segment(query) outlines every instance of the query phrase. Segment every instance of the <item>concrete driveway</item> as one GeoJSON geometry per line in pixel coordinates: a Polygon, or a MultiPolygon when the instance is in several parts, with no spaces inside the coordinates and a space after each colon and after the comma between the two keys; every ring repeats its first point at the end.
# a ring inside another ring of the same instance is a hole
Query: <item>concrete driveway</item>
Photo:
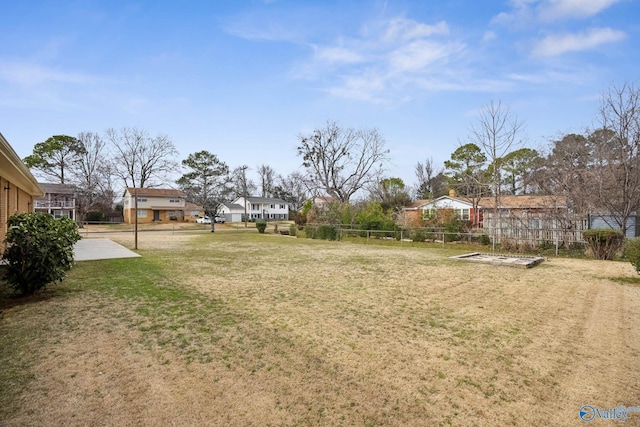
{"type": "Polygon", "coordinates": [[[74,244],[74,260],[79,261],[122,258],[127,258],[140,257],[140,255],[109,239],[103,238],[83,238],[74,244]]]}

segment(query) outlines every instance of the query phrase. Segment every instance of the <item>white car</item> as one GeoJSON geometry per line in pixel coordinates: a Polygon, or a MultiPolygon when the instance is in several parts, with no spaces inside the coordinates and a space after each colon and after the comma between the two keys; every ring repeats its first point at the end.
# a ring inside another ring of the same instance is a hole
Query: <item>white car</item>
{"type": "Polygon", "coordinates": [[[204,224],[211,224],[211,219],[207,216],[203,216],[205,217],[198,217],[196,220],[197,223],[204,224]]]}
{"type": "Polygon", "coordinates": [[[215,221],[216,223],[220,223],[224,224],[225,222],[225,217],[223,216],[217,216],[215,217],[215,221]]]}

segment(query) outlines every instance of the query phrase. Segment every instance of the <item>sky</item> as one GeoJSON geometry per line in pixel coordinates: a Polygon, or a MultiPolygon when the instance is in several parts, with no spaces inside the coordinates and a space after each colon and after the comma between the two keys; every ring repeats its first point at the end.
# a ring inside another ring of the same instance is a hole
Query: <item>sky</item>
{"type": "Polygon", "coordinates": [[[543,150],[560,135],[598,127],[598,105],[604,91],[626,82],[640,84],[640,6],[637,0],[455,0],[449,1],[305,0],[193,0],[17,1],[0,0],[2,23],[0,34],[0,131],[21,158],[31,154],[35,144],[55,135],[134,127],[148,131],[150,135],[168,135],[179,151],[178,161],[199,150],[211,151],[232,168],[246,164],[254,175],[258,165],[267,164],[283,175],[303,169],[296,149],[300,137],[332,120],[347,128],[379,130],[390,150],[386,176],[402,178],[407,185],[415,184],[415,164],[430,158],[440,167],[457,147],[469,141],[470,129],[478,120],[478,113],[491,102],[501,102],[526,124],[521,136],[523,146],[543,150]]]}

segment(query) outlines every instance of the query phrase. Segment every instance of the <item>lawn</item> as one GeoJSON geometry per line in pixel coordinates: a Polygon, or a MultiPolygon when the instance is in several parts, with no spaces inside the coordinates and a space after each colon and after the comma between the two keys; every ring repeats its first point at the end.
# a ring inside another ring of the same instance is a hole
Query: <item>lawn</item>
{"type": "MultiPolygon", "coordinates": [[[[79,262],[64,283],[27,300],[0,296],[0,425],[179,425],[246,426],[413,426],[580,425],[579,408],[586,404],[601,408],[640,405],[640,282],[630,263],[553,259],[528,270],[451,261],[447,257],[469,249],[454,245],[444,248],[317,241],[270,234],[221,232],[213,233],[145,233],[138,238],[141,258],[79,262]]],[[[112,237],[130,248],[134,245],[130,233],[112,237]]],[[[625,425],[640,425],[640,413],[631,413],[625,425]]]]}

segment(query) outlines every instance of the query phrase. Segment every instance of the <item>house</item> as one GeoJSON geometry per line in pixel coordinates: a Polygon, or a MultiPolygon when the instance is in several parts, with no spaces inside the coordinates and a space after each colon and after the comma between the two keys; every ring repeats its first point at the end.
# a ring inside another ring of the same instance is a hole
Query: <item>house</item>
{"type": "Polygon", "coordinates": [[[440,210],[448,210],[452,211],[456,219],[467,221],[471,221],[475,223],[481,223],[480,207],[474,209],[474,205],[471,200],[464,198],[460,198],[450,195],[448,196],[442,196],[438,198],[420,205],[416,208],[421,212],[421,216],[423,220],[433,219],[437,217],[440,210]]]}
{"type": "Polygon", "coordinates": [[[44,192],[44,196],[35,200],[35,211],[48,213],[57,218],[65,217],[73,220],[77,220],[76,210],[77,208],[76,198],[77,194],[77,189],[75,185],[67,184],[39,183],[44,192]]]}
{"type": "Polygon", "coordinates": [[[201,206],[191,202],[186,201],[184,209],[184,213],[183,217],[185,222],[195,222],[200,217],[204,217],[205,215],[204,208],[201,206]]]}
{"type": "Polygon", "coordinates": [[[281,199],[275,198],[251,197],[239,197],[232,202],[221,207],[221,212],[225,217],[228,222],[240,222],[244,221],[245,212],[248,220],[254,221],[259,219],[268,221],[273,220],[289,220],[289,206],[287,202],[281,199]]]}
{"type": "MultiPolygon", "coordinates": [[[[27,167],[9,144],[2,134],[0,136],[0,242],[3,242],[6,236],[7,228],[7,221],[9,217],[17,213],[33,212],[35,199],[44,196],[44,191],[27,167]]],[[[4,248],[4,244],[0,248],[1,253],[4,248]]]]}
{"type": "Polygon", "coordinates": [[[517,245],[526,244],[530,246],[536,246],[543,242],[565,245],[583,242],[582,231],[588,229],[588,221],[583,217],[576,217],[568,206],[567,200],[564,196],[502,195],[499,201],[499,208],[494,210],[495,198],[491,197],[480,198],[479,204],[482,208],[482,229],[496,242],[501,243],[507,240],[517,245]]]}
{"type": "Polygon", "coordinates": [[[174,189],[144,188],[136,188],[128,187],[125,191],[123,198],[123,210],[124,222],[130,224],[136,221],[136,214],[138,223],[143,223],[167,221],[185,221],[186,196],[182,191],[174,189]]]}
{"type": "MultiPolygon", "coordinates": [[[[593,213],[588,216],[589,229],[602,228],[620,230],[622,221],[621,217],[610,213],[593,213]]],[[[626,220],[626,238],[632,238],[640,236],[640,222],[636,213],[632,213],[626,220]]]]}
{"type": "MultiPolygon", "coordinates": [[[[243,205],[232,203],[231,202],[222,205],[218,213],[220,215],[224,217],[226,222],[242,222],[245,214],[245,209],[243,205]]],[[[249,211],[247,208],[247,215],[249,211]]]]}

